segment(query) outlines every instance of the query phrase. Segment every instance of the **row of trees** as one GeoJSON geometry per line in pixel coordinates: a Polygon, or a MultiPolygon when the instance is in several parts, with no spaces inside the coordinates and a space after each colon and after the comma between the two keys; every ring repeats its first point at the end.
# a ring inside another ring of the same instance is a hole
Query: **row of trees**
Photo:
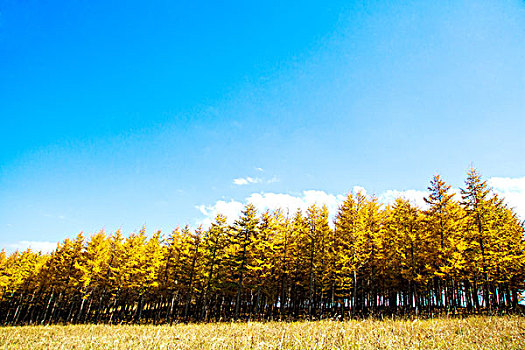
{"type": "Polygon", "coordinates": [[[254,205],[248,204],[234,223],[228,226],[225,216],[219,215],[208,229],[177,228],[166,238],[158,231],[148,238],[144,229],[125,237],[118,231],[109,235],[102,231],[86,239],[81,232],[74,240],[66,239],[50,254],[35,253],[30,249],[7,256],[5,252],[0,253],[0,322],[7,324],[73,322],[165,322],[246,319],[283,319],[366,316],[371,314],[418,313],[513,309],[518,307],[520,293],[525,287],[525,254],[524,225],[502,199],[493,193],[475,170],[470,170],[458,201],[438,175],[431,182],[425,211],[400,198],[385,208],[374,198],[361,193],[349,194],[336,213],[332,228],[326,207],[310,206],[304,214],[299,211],[290,217],[280,210],[258,214],[254,205]]]}

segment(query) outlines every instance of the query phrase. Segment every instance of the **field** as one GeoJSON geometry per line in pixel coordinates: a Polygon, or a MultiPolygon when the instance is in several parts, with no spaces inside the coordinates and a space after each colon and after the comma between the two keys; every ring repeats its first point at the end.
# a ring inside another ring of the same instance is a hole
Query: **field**
{"type": "Polygon", "coordinates": [[[463,349],[525,349],[525,316],[497,316],[493,317],[473,316],[462,319],[453,318],[402,320],[385,320],[294,322],[290,323],[268,322],[189,324],[155,326],[151,325],[85,325],[0,327],[0,349],[7,349],[259,349],[463,349]]]}

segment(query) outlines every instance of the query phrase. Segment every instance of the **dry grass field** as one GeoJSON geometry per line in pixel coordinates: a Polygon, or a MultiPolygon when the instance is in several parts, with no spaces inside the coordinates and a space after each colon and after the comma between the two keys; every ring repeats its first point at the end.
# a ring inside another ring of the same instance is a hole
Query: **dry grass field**
{"type": "Polygon", "coordinates": [[[0,349],[7,349],[463,349],[525,349],[525,316],[497,316],[493,317],[473,316],[462,319],[454,318],[403,320],[370,320],[337,322],[330,321],[281,323],[277,322],[260,323],[256,322],[240,323],[182,324],[172,326],[134,325],[85,325],[0,327],[0,349]]]}

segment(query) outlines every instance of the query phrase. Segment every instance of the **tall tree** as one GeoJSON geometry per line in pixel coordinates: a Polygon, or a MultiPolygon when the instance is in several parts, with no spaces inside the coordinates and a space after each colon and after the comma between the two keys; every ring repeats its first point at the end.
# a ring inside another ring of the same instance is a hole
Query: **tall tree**
{"type": "Polygon", "coordinates": [[[203,307],[201,317],[206,320],[209,318],[210,310],[210,305],[209,301],[210,295],[214,295],[219,292],[221,285],[221,276],[225,273],[224,268],[225,250],[227,243],[228,227],[226,223],[226,218],[224,215],[218,214],[208,230],[206,232],[203,241],[203,265],[205,268],[204,275],[206,280],[203,295],[203,307]]]}
{"type": "Polygon", "coordinates": [[[451,305],[451,299],[456,305],[456,299],[453,292],[454,288],[454,284],[458,282],[456,278],[463,263],[457,256],[454,256],[454,252],[464,247],[461,243],[462,220],[463,214],[458,204],[454,199],[454,194],[449,192],[451,187],[444,182],[439,175],[435,175],[432,180],[428,189],[430,193],[424,200],[428,205],[428,209],[424,211],[425,219],[425,225],[426,269],[426,273],[433,277],[433,288],[437,303],[441,306],[442,304],[447,310],[451,305]]]}
{"type": "Polygon", "coordinates": [[[239,319],[241,308],[241,301],[244,285],[244,281],[248,267],[249,261],[248,261],[250,245],[253,241],[253,237],[258,236],[258,227],[259,221],[257,216],[257,212],[253,204],[247,204],[241,212],[240,218],[235,221],[233,225],[233,233],[232,242],[230,243],[235,250],[232,257],[233,269],[233,274],[236,279],[236,293],[234,319],[239,319]]]}
{"type": "MultiPolygon", "coordinates": [[[[467,178],[465,182],[466,187],[461,189],[462,199],[462,203],[468,215],[467,228],[467,234],[470,238],[470,248],[473,253],[473,259],[472,263],[475,269],[474,276],[474,283],[476,286],[481,274],[481,282],[483,286],[483,298],[485,307],[491,309],[489,286],[490,281],[488,259],[487,253],[490,248],[490,242],[491,240],[489,228],[491,224],[491,212],[494,202],[494,198],[491,194],[491,190],[486,181],[482,180],[480,175],[475,168],[471,168],[467,174],[467,178]]],[[[475,303],[479,302],[476,296],[475,303]]]]}

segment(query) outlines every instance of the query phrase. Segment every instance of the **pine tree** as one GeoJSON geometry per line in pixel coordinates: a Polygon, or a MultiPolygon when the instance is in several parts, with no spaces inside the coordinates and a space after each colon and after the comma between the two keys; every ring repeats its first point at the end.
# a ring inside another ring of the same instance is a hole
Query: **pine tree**
{"type": "Polygon", "coordinates": [[[230,243],[234,250],[231,259],[233,276],[236,280],[236,290],[235,309],[233,319],[239,319],[241,308],[241,299],[243,291],[245,278],[250,262],[248,261],[250,245],[253,241],[253,237],[257,237],[258,233],[258,225],[259,221],[257,217],[257,212],[255,208],[252,204],[247,204],[242,211],[240,218],[235,221],[233,225],[233,235],[232,240],[230,243]]]}
{"type": "Polygon", "coordinates": [[[352,193],[348,193],[347,197],[339,207],[334,220],[335,227],[332,248],[332,253],[334,257],[333,265],[335,284],[334,289],[334,293],[337,297],[342,310],[341,315],[344,319],[346,301],[350,296],[355,266],[352,251],[353,237],[352,232],[355,227],[355,202],[352,193]]]}
{"type": "Polygon", "coordinates": [[[100,299],[104,297],[107,280],[106,279],[109,267],[110,251],[110,243],[106,236],[105,232],[102,230],[91,236],[88,241],[82,259],[76,262],[75,266],[80,272],[79,286],[82,297],[82,301],[75,321],[80,322],[89,316],[94,298],[100,303],[103,301],[100,299]]]}
{"type": "Polygon", "coordinates": [[[307,211],[307,220],[309,228],[308,233],[309,257],[309,290],[308,313],[310,318],[317,317],[317,313],[319,308],[322,315],[325,302],[325,296],[329,290],[331,276],[329,272],[330,263],[329,252],[329,246],[332,237],[331,230],[328,224],[328,212],[326,206],[320,208],[315,205],[311,205],[307,211]]]}
{"type": "Polygon", "coordinates": [[[180,302],[180,298],[183,292],[181,286],[181,280],[183,273],[187,268],[183,264],[183,249],[184,251],[182,234],[179,226],[175,230],[173,230],[167,239],[167,245],[163,251],[164,253],[161,269],[164,271],[161,277],[161,287],[166,295],[166,300],[167,302],[165,314],[165,319],[171,323],[173,322],[176,311],[180,302]]]}
{"type": "Polygon", "coordinates": [[[329,225],[327,207],[310,206],[304,215],[298,210],[290,220],[281,210],[263,212],[259,219],[254,205],[248,204],[232,226],[228,226],[224,216],[219,214],[208,229],[177,228],[165,239],[158,230],[149,237],[144,228],[125,237],[119,230],[107,237],[103,230],[85,239],[82,233],[58,244],[53,252],[46,254],[36,253],[29,249],[8,254],[0,250],[0,322],[11,324],[106,322],[158,322],[247,319],[269,319],[343,317],[347,314],[362,316],[373,314],[452,311],[485,307],[489,310],[516,310],[525,287],[525,250],[524,223],[499,195],[494,194],[476,171],[470,169],[461,202],[455,200],[448,185],[437,174],[431,181],[424,211],[401,197],[384,209],[375,198],[361,193],[349,194],[336,212],[334,230],[329,225]]]}
{"type": "Polygon", "coordinates": [[[182,229],[182,237],[181,266],[183,269],[180,275],[181,288],[185,296],[183,316],[184,321],[189,321],[194,313],[194,309],[192,306],[197,302],[196,297],[202,289],[201,283],[202,281],[202,252],[201,245],[203,237],[202,227],[197,228],[193,233],[188,226],[187,226],[182,229]]]}
{"type": "MultiPolygon", "coordinates": [[[[461,189],[462,199],[462,203],[468,215],[467,228],[467,234],[470,239],[469,249],[473,252],[471,262],[474,269],[474,290],[481,276],[484,304],[486,308],[491,308],[489,287],[490,279],[488,252],[491,249],[490,244],[491,239],[489,229],[491,222],[491,209],[494,203],[494,199],[491,195],[491,191],[486,181],[481,180],[481,175],[473,168],[468,171],[465,183],[465,189],[461,189]]],[[[478,305],[478,299],[476,295],[475,300],[476,307],[478,305]]]]}
{"type": "Polygon", "coordinates": [[[291,286],[291,293],[293,316],[298,318],[301,314],[301,310],[309,303],[310,270],[311,266],[310,262],[311,256],[311,244],[309,236],[309,226],[307,221],[299,209],[293,217],[291,224],[290,244],[289,279],[291,286]]]}
{"type": "Polygon", "coordinates": [[[225,250],[227,243],[228,227],[226,223],[226,218],[224,215],[218,214],[208,230],[206,231],[203,243],[203,265],[205,268],[204,274],[205,284],[203,295],[203,306],[201,318],[208,320],[211,310],[210,297],[219,293],[222,286],[221,283],[221,279],[225,272],[224,264],[225,256],[225,250]]]}
{"type": "Polygon", "coordinates": [[[464,262],[461,258],[463,251],[458,255],[453,254],[463,249],[467,246],[462,242],[461,227],[463,215],[460,208],[454,199],[454,194],[449,193],[451,187],[443,181],[439,175],[435,175],[428,189],[431,193],[423,199],[429,206],[425,213],[425,223],[426,273],[432,278],[433,284],[433,292],[438,306],[443,306],[447,309],[451,306],[457,306],[457,302],[454,291],[455,286],[458,282],[457,278],[462,272],[464,262]]]}

